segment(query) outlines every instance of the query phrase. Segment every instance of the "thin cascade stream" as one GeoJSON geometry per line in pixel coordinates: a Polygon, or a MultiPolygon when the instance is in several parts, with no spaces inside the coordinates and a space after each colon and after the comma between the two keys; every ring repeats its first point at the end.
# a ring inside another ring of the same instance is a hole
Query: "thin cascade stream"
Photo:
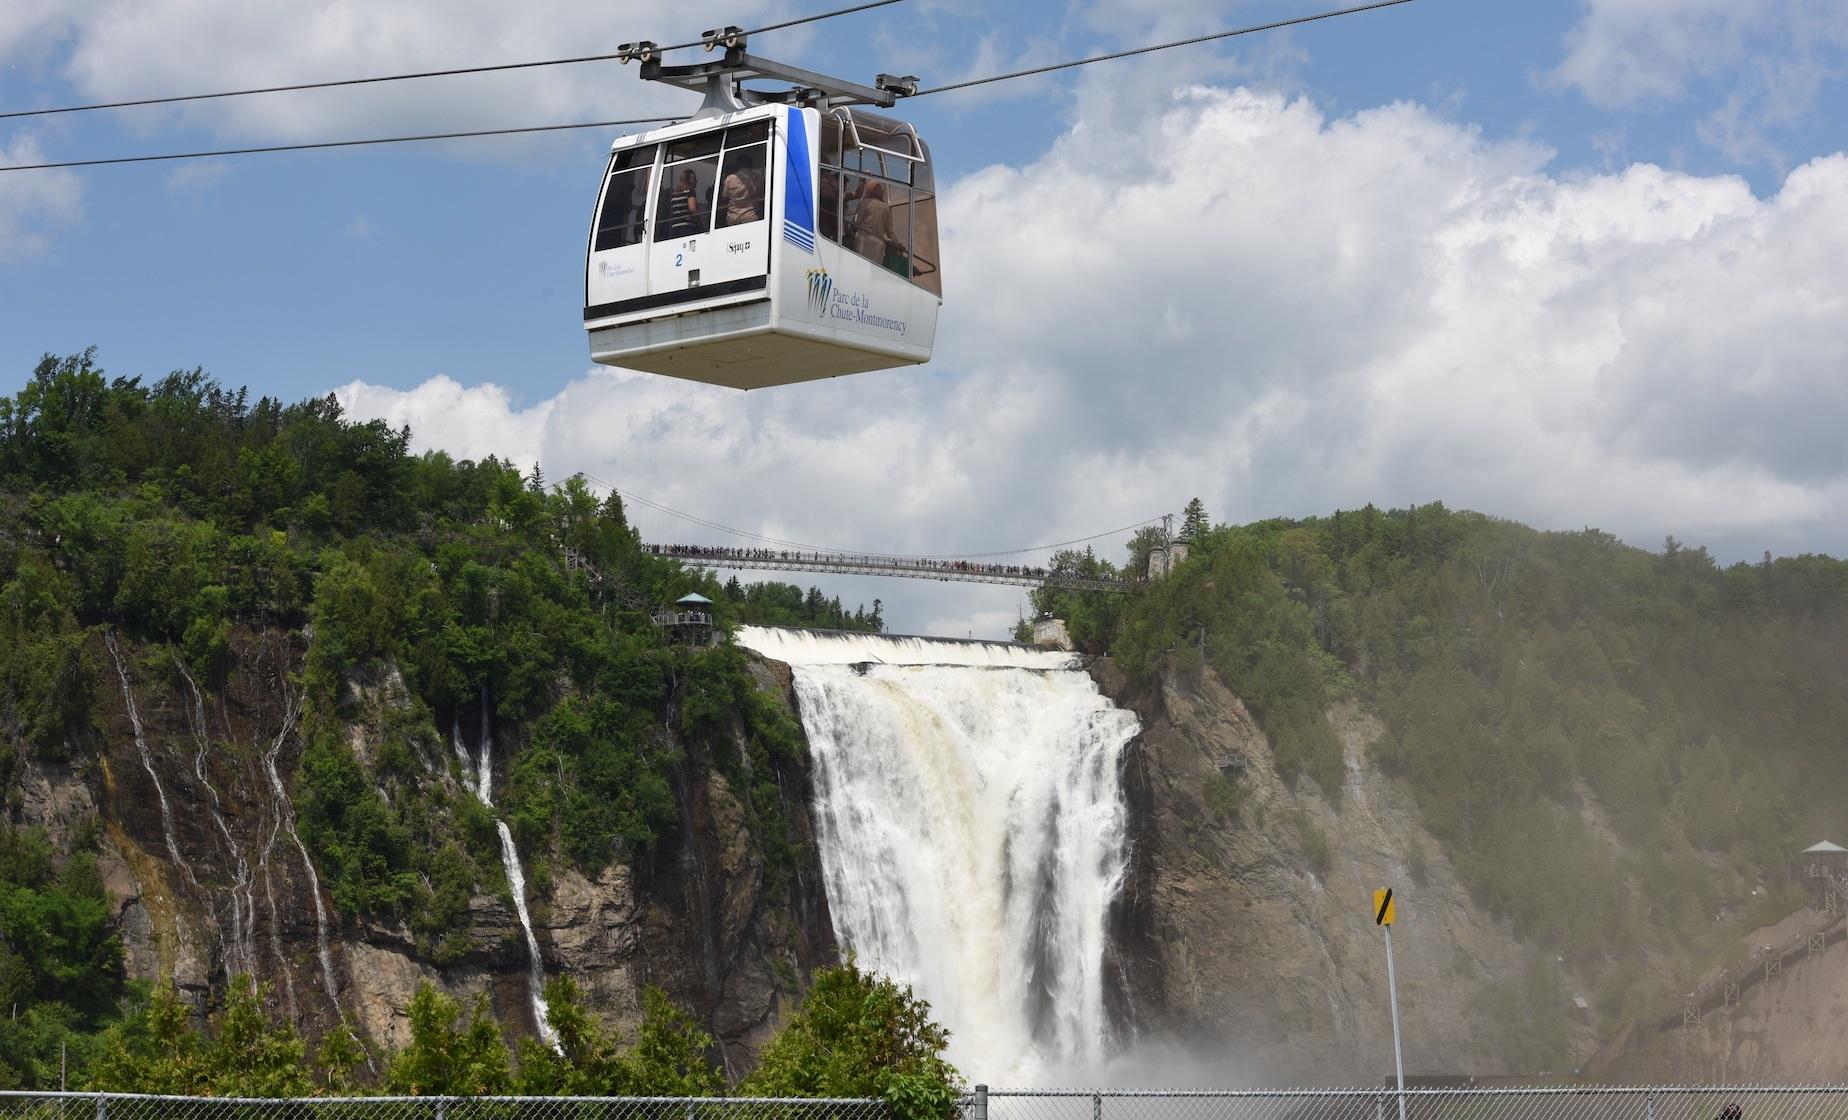
{"type": "Polygon", "coordinates": [[[1139,730],[1134,714],[1114,707],[1072,656],[1010,644],[850,635],[745,627],[738,641],[764,656],[789,663],[813,764],[818,848],[837,939],[864,965],[912,985],[951,1031],[950,1058],[971,1069],[1011,1061],[1009,1081],[1034,1083],[1091,1072],[1110,1057],[1111,1031],[1103,997],[1107,916],[1127,867],[1126,816],[1119,774],[1123,751],[1139,730]]]}
{"type": "Polygon", "coordinates": [[[229,945],[225,950],[229,971],[254,976],[256,967],[254,933],[255,908],[253,875],[243,847],[238,844],[224,817],[222,798],[209,777],[206,765],[209,740],[202,693],[187,669],[183,659],[176,658],[175,663],[190,691],[192,702],[188,715],[196,746],[193,762],[193,774],[209,796],[209,812],[228,854],[235,864],[229,895],[232,913],[232,930],[229,945]]]}
{"type": "MultiPolygon", "coordinates": [[[[526,897],[526,879],[509,825],[496,812],[495,819],[504,867],[529,957],[529,989],[537,1030],[545,1044],[555,1049],[559,1048],[557,1037],[550,1025],[544,998],[545,978],[543,964],[526,897]]],[[[471,768],[458,734],[452,730],[452,745],[466,777],[472,778],[475,795],[485,807],[493,809],[492,789],[493,773],[491,724],[487,693],[483,690],[481,704],[481,728],[477,759],[471,768]]]]}
{"type": "Polygon", "coordinates": [[[198,882],[192,867],[182,854],[177,843],[172,811],[163,785],[155,768],[131,685],[130,679],[113,632],[105,629],[104,640],[117,670],[127,712],[140,759],[154,787],[157,797],[166,848],[175,867],[197,888],[198,882]]]}
{"type": "MultiPolygon", "coordinates": [[[[276,764],[283,744],[293,730],[300,715],[303,697],[289,697],[285,703],[284,720],[275,738],[262,756],[262,764],[272,789],[277,819],[276,828],[286,830],[297,848],[307,875],[317,923],[317,951],[324,987],[337,1015],[342,1014],[329,943],[328,920],[314,863],[296,828],[294,810],[276,764]]],[[[272,883],[269,887],[273,921],[278,921],[272,883]]],[[[269,842],[273,845],[277,834],[274,828],[269,842]]]]}

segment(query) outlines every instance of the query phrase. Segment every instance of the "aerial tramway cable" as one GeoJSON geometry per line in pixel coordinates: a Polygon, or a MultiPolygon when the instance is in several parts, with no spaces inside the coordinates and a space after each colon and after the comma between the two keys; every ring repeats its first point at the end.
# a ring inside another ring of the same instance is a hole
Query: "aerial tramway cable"
{"type": "MultiPolygon", "coordinates": [[[[154,97],[49,108],[0,112],[0,120],[181,103],[268,94],[338,88],[452,76],[472,75],[603,61],[627,61],[632,54],[621,49],[617,52],[552,59],[443,69],[192,94],[154,97]]],[[[904,0],[871,0],[849,7],[798,17],[742,32],[746,35],[764,34],[902,2],[904,0]]],[[[657,53],[706,45],[708,40],[703,39],[651,48],[657,53]]],[[[552,128],[595,127],[587,124],[546,126],[552,128]]],[[[268,151],[277,149],[264,148],[247,151],[268,151]]],[[[443,135],[472,135],[477,133],[459,133],[443,135]]],[[[422,139],[426,137],[408,137],[401,140],[422,139]]],[[[371,142],[401,142],[397,139],[371,142]]]]}
{"type": "MultiPolygon", "coordinates": [[[[476,137],[500,136],[661,122],[676,118],[650,118],[635,120],[569,123],[375,138],[284,144],[267,146],[0,166],[0,172],[41,170],[378,145],[476,137]]],[[[1370,3],[1150,45],[920,90],[912,96],[925,96],[1026,77],[1293,26],[1405,4],[1413,0],[1380,0],[1370,3]]],[[[39,113],[75,111],[299,89],[306,89],[452,74],[626,57],[617,54],[551,61],[390,76],[201,95],[35,111],[39,113]]],[[[873,2],[758,29],[759,33],[894,3],[901,0],[877,0],[873,2]]],[[[704,44],[700,42],[653,48],[659,52],[704,44]]],[[[0,115],[0,119],[34,114],[23,111],[0,115]]]]}
{"type": "Polygon", "coordinates": [[[1069,69],[1101,62],[1117,60],[1176,48],[1221,40],[1381,9],[1411,2],[1411,0],[1377,0],[1377,2],[1286,19],[1094,56],[918,90],[912,97],[919,97],[1069,69]]]}
{"type": "Polygon", "coordinates": [[[299,143],[255,147],[52,162],[0,168],[0,171],[48,169],[165,161],[224,156],[352,147],[453,139],[499,136],[670,122],[679,118],[659,117],[592,122],[586,122],[387,137],[299,143]]]}

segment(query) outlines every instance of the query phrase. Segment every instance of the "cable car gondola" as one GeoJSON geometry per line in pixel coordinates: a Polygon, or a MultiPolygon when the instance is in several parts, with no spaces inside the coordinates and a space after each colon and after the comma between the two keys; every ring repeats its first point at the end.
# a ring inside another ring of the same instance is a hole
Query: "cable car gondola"
{"type": "Polygon", "coordinates": [[[665,67],[644,43],[633,49],[644,58],[642,76],[705,92],[707,101],[692,120],[616,140],[595,211],[587,252],[584,321],[595,362],[742,389],[760,388],[929,361],[942,298],[934,180],[928,148],[910,125],[855,106],[889,106],[916,81],[881,75],[876,88],[854,85],[750,56],[734,36],[721,61],[665,67]],[[789,82],[791,88],[775,92],[744,88],[743,81],[760,77],[789,82]]]}

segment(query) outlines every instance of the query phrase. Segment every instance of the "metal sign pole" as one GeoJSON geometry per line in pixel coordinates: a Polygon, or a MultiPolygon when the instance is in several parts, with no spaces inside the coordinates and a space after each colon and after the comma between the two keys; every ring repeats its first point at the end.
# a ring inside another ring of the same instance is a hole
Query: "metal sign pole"
{"type": "Polygon", "coordinates": [[[1398,1104],[1398,1120],[1406,1120],[1405,1092],[1399,1016],[1396,994],[1396,982],[1393,959],[1391,929],[1391,924],[1384,924],[1390,1002],[1393,1032],[1396,1084],[1398,1104]]]}

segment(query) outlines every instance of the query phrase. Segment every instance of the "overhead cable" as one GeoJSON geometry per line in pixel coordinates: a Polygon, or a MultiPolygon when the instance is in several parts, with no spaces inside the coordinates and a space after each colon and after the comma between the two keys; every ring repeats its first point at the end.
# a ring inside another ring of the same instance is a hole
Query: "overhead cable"
{"type": "Polygon", "coordinates": [[[1110,53],[919,90],[911,96],[919,97],[1053,72],[1172,49],[1283,28],[1400,5],[1413,0],[1379,0],[1372,3],[1281,20],[1110,53]]]}
{"type": "MultiPolygon", "coordinates": [[[[448,139],[547,132],[631,124],[659,123],[680,118],[648,118],[622,121],[571,123],[377,138],[286,144],[255,147],[0,166],[0,172],[111,165],[226,156],[378,145],[448,139]]],[[[1214,33],[924,89],[911,96],[918,97],[1048,73],[1103,62],[1377,10],[1412,2],[1408,0],[1381,0],[1371,3],[1214,33]]],[[[759,32],[876,7],[902,0],[876,0],[870,3],[773,25],[759,32]]],[[[445,71],[326,84],[347,84],[472,71],[445,71]]],[[[681,49],[698,43],[655,49],[659,50],[681,49]]],[[[236,96],[232,93],[200,96],[236,96]]],[[[275,88],[319,88],[312,86],[275,88]]]]}
{"type": "Polygon", "coordinates": [[[227,156],[468,138],[500,136],[669,122],[679,118],[641,118],[632,119],[502,128],[373,138],[298,143],[241,148],[62,161],[0,167],[0,171],[19,171],[152,162],[227,156]]]}
{"type": "MultiPolygon", "coordinates": [[[[441,69],[357,78],[329,80],[193,94],[153,97],[48,108],[0,112],[0,120],[201,101],[277,93],[326,89],[454,76],[481,74],[613,60],[628,60],[630,54],[618,52],[542,60],[441,69]]],[[[904,0],[870,0],[852,6],[790,19],[742,32],[746,36],[768,33],[898,3],[904,0]]],[[[657,53],[706,45],[706,40],[699,40],[651,48],[657,53]]]]}

